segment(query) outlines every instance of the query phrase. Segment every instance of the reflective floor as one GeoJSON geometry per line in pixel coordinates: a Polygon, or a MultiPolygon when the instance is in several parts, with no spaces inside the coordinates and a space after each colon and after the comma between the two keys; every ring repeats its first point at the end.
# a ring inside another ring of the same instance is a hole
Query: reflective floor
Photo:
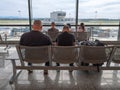
{"type": "Polygon", "coordinates": [[[59,72],[58,72],[54,70],[49,70],[49,74],[48,75],[44,75],[42,70],[34,70],[33,73],[29,74],[27,74],[29,73],[25,70],[24,69],[14,84],[10,85],[9,82],[9,80],[12,75],[12,67],[11,62],[6,60],[4,68],[0,68],[0,90],[120,90],[120,71],[118,70],[106,70],[98,72],[96,71],[81,71],[83,70],[78,71],[76,70],[72,72],[72,73],[66,70],[62,70],[59,72]]]}

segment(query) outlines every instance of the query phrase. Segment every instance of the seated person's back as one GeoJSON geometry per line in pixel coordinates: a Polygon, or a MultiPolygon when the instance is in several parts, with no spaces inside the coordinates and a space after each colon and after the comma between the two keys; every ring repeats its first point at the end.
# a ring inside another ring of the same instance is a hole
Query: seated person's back
{"type": "MultiPolygon", "coordinates": [[[[58,36],[56,40],[56,44],[59,46],[74,46],[75,44],[75,39],[74,35],[70,34],[69,31],[69,27],[66,25],[64,25],[63,30],[63,32],[58,36]]],[[[58,66],[61,64],[57,63],[57,67],[58,66]]],[[[70,66],[73,66],[73,63],[71,63],[70,66]]]]}
{"type": "MultiPolygon", "coordinates": [[[[21,36],[20,43],[20,45],[29,46],[41,46],[48,45],[52,45],[52,43],[49,37],[45,35],[41,32],[40,32],[42,29],[42,22],[39,20],[35,20],[32,26],[32,28],[33,30],[29,32],[25,33],[21,36]]],[[[49,66],[49,62],[46,62],[45,65],[48,66],[49,66]]],[[[33,63],[28,63],[29,66],[33,65],[31,64],[33,63]]],[[[47,71],[45,71],[44,74],[47,74],[47,71]]],[[[28,71],[31,72],[31,70],[28,71]]]]}
{"type": "Polygon", "coordinates": [[[50,37],[48,37],[42,33],[41,32],[32,30],[32,31],[29,32],[22,35],[20,42],[20,45],[31,46],[37,46],[50,45],[52,44],[49,38],[50,37]]]}
{"type": "Polygon", "coordinates": [[[63,28],[63,32],[57,37],[56,41],[58,46],[71,46],[75,45],[75,39],[74,35],[70,34],[69,32],[69,28],[66,24],[63,28]]]}
{"type": "Polygon", "coordinates": [[[25,33],[21,36],[20,43],[20,45],[31,46],[37,46],[50,45],[52,44],[48,36],[45,35],[41,32],[40,32],[42,29],[42,24],[40,20],[35,20],[32,27],[34,29],[32,31],[25,33]]]}

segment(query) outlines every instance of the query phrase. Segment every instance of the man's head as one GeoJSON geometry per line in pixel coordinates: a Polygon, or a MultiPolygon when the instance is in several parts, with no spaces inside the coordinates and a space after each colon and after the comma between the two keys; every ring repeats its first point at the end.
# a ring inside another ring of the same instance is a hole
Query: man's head
{"type": "Polygon", "coordinates": [[[36,31],[41,31],[42,29],[42,22],[39,20],[35,20],[32,26],[33,30],[36,31]]]}
{"type": "Polygon", "coordinates": [[[69,32],[70,31],[68,25],[64,25],[63,30],[63,32],[69,32]]]}
{"type": "Polygon", "coordinates": [[[80,23],[80,26],[84,26],[84,23],[80,23]]]}
{"type": "Polygon", "coordinates": [[[67,23],[67,25],[69,28],[70,29],[71,28],[71,24],[69,23],[67,23]]]}
{"type": "Polygon", "coordinates": [[[52,28],[55,28],[55,22],[52,22],[51,25],[52,28]]]}

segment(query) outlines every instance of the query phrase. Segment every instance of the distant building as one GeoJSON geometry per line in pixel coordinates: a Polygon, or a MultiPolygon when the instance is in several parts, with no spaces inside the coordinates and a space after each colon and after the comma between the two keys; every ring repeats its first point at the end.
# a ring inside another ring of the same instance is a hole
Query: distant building
{"type": "Polygon", "coordinates": [[[55,12],[51,12],[50,15],[51,21],[65,21],[66,12],[62,11],[53,11],[55,12]]]}

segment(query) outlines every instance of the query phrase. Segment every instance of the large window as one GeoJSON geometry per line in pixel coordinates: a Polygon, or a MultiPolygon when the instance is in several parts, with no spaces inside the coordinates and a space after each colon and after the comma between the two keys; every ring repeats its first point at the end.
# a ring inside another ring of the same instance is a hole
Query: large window
{"type": "Polygon", "coordinates": [[[0,29],[0,35],[3,41],[5,41],[5,37],[7,34],[7,41],[16,41],[20,40],[20,37],[23,33],[28,32],[29,32],[29,27],[27,26],[20,26],[22,27],[17,26],[11,27],[13,26],[1,26],[0,29]]]}
{"type": "Polygon", "coordinates": [[[79,17],[78,22],[79,25],[82,22],[86,24],[84,25],[91,25],[87,28],[91,30],[91,36],[92,34],[91,38],[94,40],[95,39],[104,40],[108,40],[110,41],[117,40],[119,27],[118,24],[119,26],[120,16],[120,11],[119,9],[120,5],[120,1],[118,0],[79,0],[79,6],[78,19],[79,17]],[[102,26],[103,25],[105,26],[102,26]]]}
{"type": "Polygon", "coordinates": [[[61,23],[62,25],[68,23],[75,24],[75,10],[76,10],[75,8],[76,0],[32,0],[32,5],[33,17],[34,19],[37,18],[41,19],[44,25],[47,25],[45,24],[49,25],[52,21],[57,22],[55,23],[60,25],[61,23]]]}
{"type": "Polygon", "coordinates": [[[18,25],[19,24],[20,25],[29,24],[28,19],[29,15],[28,17],[28,0],[0,0],[0,25],[14,25],[12,24],[18,25]]]}
{"type": "Polygon", "coordinates": [[[84,22],[88,25],[117,25],[119,24],[120,16],[120,9],[119,11],[120,4],[120,0],[79,0],[79,16],[78,14],[79,19],[79,23],[82,22],[84,22]]]}
{"type": "Polygon", "coordinates": [[[72,29],[70,30],[76,31],[77,27],[77,18],[76,16],[78,15],[78,26],[81,22],[85,23],[86,28],[86,32],[87,31],[91,33],[91,38],[93,39],[106,40],[106,38],[109,40],[117,40],[117,36],[119,36],[120,37],[119,31],[120,13],[119,6],[120,8],[120,0],[2,0],[0,2],[0,33],[5,33],[9,34],[9,32],[5,32],[11,30],[10,32],[13,31],[15,31],[13,35],[11,36],[20,36],[25,32],[31,29],[27,27],[30,27],[32,20],[36,19],[37,19],[41,20],[44,26],[43,27],[43,31],[45,31],[45,32],[50,28],[50,24],[51,22],[55,22],[56,24],[56,28],[58,28],[60,32],[61,31],[63,27],[63,25],[68,23],[72,25],[72,29]],[[78,6],[79,4],[78,10],[78,14],[77,13],[76,2],[79,1],[78,6]],[[28,3],[28,1],[31,1],[31,4],[29,4],[28,3]],[[31,7],[29,8],[28,9],[28,5],[31,7]],[[75,27],[76,25],[76,29],[75,27]]]}

